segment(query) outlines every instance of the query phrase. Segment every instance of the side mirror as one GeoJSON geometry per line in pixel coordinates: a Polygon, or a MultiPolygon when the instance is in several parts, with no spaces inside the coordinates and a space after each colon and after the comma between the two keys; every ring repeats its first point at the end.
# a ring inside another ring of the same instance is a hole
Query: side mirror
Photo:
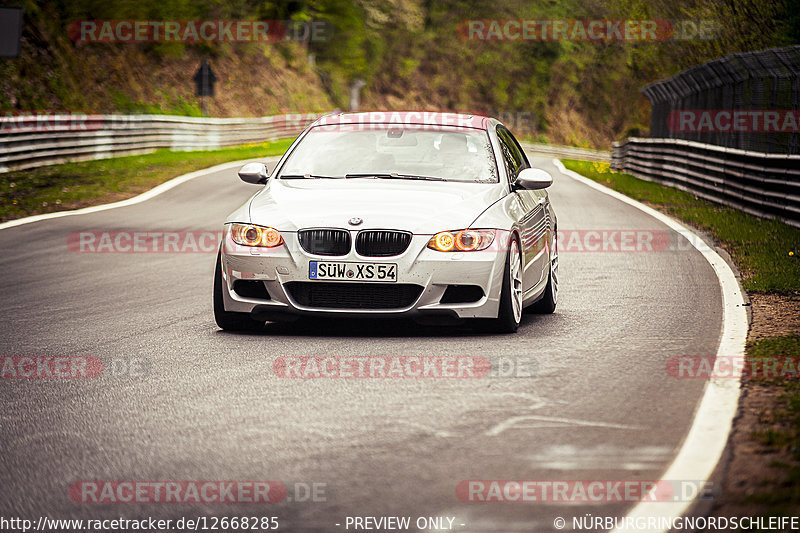
{"type": "Polygon", "coordinates": [[[254,163],[247,163],[239,170],[238,175],[240,179],[248,183],[257,184],[265,184],[269,176],[266,166],[262,163],[252,162],[254,163]]]}
{"type": "Polygon", "coordinates": [[[514,183],[514,188],[517,189],[534,190],[548,188],[553,182],[553,178],[549,173],[541,169],[526,168],[519,173],[515,182],[514,183]]]}

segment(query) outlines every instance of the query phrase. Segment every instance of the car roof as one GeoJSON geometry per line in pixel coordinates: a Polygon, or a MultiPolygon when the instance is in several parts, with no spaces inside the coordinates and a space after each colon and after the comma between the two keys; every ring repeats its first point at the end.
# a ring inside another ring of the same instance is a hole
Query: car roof
{"type": "Polygon", "coordinates": [[[314,122],[311,126],[328,125],[391,124],[410,124],[432,126],[462,127],[487,130],[497,121],[488,117],[476,114],[469,114],[449,112],[409,111],[368,111],[370,112],[347,113],[334,113],[326,115],[314,122]]]}

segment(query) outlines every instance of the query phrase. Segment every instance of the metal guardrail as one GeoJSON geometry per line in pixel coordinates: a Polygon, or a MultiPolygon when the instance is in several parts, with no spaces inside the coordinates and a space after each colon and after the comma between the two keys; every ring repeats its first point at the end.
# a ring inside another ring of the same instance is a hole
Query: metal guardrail
{"type": "Polygon", "coordinates": [[[104,115],[49,114],[35,115],[4,116],[0,130],[0,172],[28,169],[52,164],[147,153],[160,149],[181,150],[206,150],[295,136],[320,115],[312,114],[290,114],[256,118],[201,118],[158,115],[104,115]]]}
{"type": "Polygon", "coordinates": [[[606,151],[601,151],[564,146],[525,143],[521,143],[525,151],[530,155],[545,155],[560,158],[570,158],[595,161],[603,161],[607,162],[611,160],[611,153],[606,151]]]}
{"type": "MultiPolygon", "coordinates": [[[[206,150],[296,136],[320,114],[290,114],[256,118],[202,118],[160,115],[92,115],[65,113],[57,114],[3,115],[0,119],[0,173],[74,161],[94,160],[126,155],[148,153],[158,149],[183,150],[206,150]]],[[[572,147],[525,143],[525,150],[531,153],[552,156],[609,162],[611,153],[572,147]]]]}
{"type": "Polygon", "coordinates": [[[781,220],[793,226],[800,227],[800,155],[773,154],[729,148],[680,139],[630,138],[625,143],[614,143],[611,167],[616,170],[624,171],[642,179],[674,187],[710,201],[730,206],[757,216],[781,220]]]}

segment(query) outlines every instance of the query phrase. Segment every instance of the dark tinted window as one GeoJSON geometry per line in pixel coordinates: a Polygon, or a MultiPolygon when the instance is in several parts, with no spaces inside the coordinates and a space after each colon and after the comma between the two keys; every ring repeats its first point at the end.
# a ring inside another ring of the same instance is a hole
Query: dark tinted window
{"type": "Polygon", "coordinates": [[[503,128],[512,143],[511,145],[512,151],[515,155],[515,160],[520,161],[521,163],[520,169],[529,168],[530,166],[526,156],[519,143],[510,131],[504,128],[503,128]]]}
{"type": "Polygon", "coordinates": [[[502,127],[497,127],[497,133],[502,153],[508,176],[510,181],[513,181],[516,177],[520,168],[521,161],[515,155],[514,143],[510,138],[508,132],[502,127]]]}

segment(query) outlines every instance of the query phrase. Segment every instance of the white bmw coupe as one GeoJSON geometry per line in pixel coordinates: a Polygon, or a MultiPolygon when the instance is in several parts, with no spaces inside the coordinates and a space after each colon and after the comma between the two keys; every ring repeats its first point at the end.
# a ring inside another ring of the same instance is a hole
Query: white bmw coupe
{"type": "Polygon", "coordinates": [[[497,120],[481,116],[425,112],[326,114],[299,135],[269,175],[263,163],[247,163],[238,174],[243,181],[262,185],[262,189],[228,217],[216,267],[213,295],[215,321],[223,330],[261,330],[266,321],[293,320],[301,316],[334,317],[408,317],[431,325],[469,320],[478,327],[497,332],[516,332],[524,310],[551,314],[556,307],[558,286],[557,221],[546,190],[552,183],[551,174],[531,166],[515,137],[497,120]]]}

